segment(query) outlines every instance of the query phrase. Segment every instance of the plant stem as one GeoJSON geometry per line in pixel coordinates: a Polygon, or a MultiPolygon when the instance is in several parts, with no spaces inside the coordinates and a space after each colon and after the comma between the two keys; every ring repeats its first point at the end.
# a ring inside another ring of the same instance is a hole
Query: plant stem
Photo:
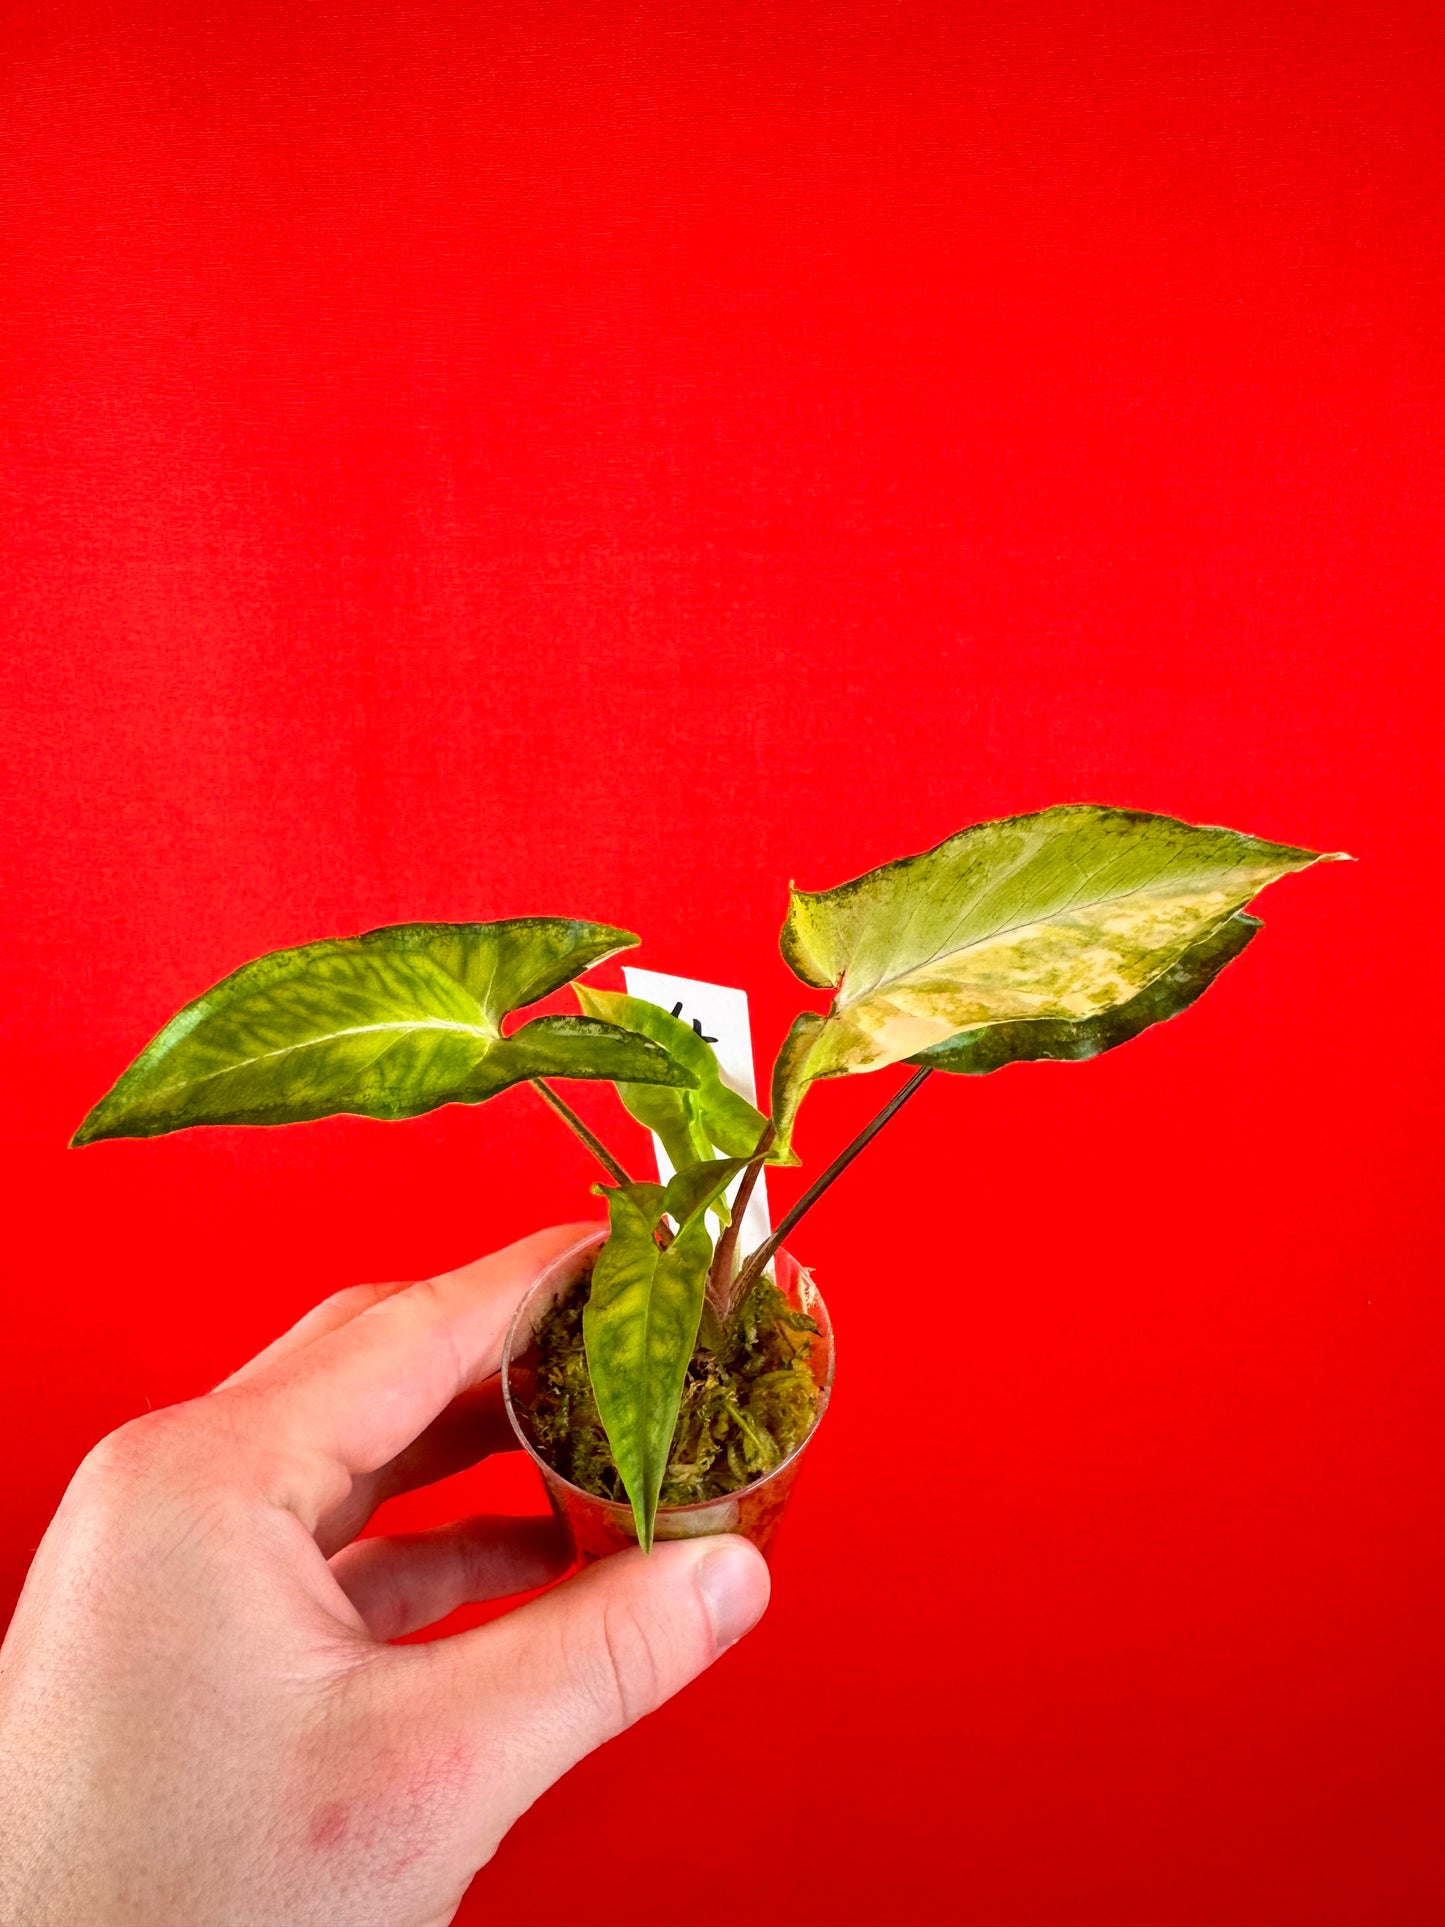
{"type": "Polygon", "coordinates": [[[758,1140],[753,1155],[742,1177],[737,1194],[730,1208],[730,1220],[720,1235],[709,1272],[707,1291],[721,1317],[726,1315],[729,1306],[732,1263],[745,1211],[755,1188],[766,1156],[776,1137],[775,1125],[769,1120],[758,1140]]]}
{"type": "Polygon", "coordinates": [[[616,1183],[625,1184],[632,1182],[626,1170],[567,1103],[540,1078],[530,1080],[532,1086],[549,1106],[559,1115],[578,1138],[602,1165],[616,1183]]]}
{"type": "Polygon", "coordinates": [[[922,1067],[903,1085],[880,1111],[839,1154],[785,1215],[768,1239],[749,1256],[733,1284],[732,1303],[741,1303],[746,1294],[791,1231],[846,1168],[932,1073],[930,1068],[922,1067]]]}

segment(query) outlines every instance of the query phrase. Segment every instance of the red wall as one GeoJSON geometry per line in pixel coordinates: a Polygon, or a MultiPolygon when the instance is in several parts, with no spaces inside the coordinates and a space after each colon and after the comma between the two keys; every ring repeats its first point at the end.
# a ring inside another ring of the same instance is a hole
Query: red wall
{"type": "MultiPolygon", "coordinates": [[[[4,945],[4,1588],[8,1597],[76,1458],[126,1415],[201,1389],[334,1286],[444,1267],[591,1202],[584,1157],[524,1092],[395,1128],[356,1121],[65,1150],[83,1111],[177,1004],[265,948],[396,920],[569,911],[641,930],[643,963],[747,985],[767,1049],[805,998],[774,951],[788,877],[816,887],[988,816],[1081,797],[1155,808],[1358,855],[1271,893],[1264,937],[1194,1013],[1101,1063],[931,1084],[798,1237],[839,1323],[840,1383],[779,1549],[770,1618],[696,1690],[575,1774],[522,1822],[468,1902],[476,1922],[847,1927],[854,1923],[1402,1923],[1443,1919],[1439,937],[1442,41],[1438,9],[1413,5],[561,4],[66,4],[9,9],[0,141],[5,176],[4,945]],[[657,1838],[633,1847],[639,1797],[657,1838]]],[[[891,1074],[816,1095],[801,1136],[813,1168],[894,1084],[891,1074]]],[[[538,1503],[513,1461],[430,1504],[538,1503]]],[[[602,1093],[585,1110],[630,1141],[602,1093]]]]}

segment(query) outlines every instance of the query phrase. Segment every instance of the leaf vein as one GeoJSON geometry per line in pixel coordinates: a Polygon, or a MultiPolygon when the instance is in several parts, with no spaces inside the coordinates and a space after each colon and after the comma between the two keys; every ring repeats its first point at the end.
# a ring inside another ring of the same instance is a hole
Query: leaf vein
{"type": "Polygon", "coordinates": [[[473,1036],[489,1043],[498,1041],[482,1027],[454,1021],[429,1019],[396,1021],[347,1027],[243,1058],[237,1058],[210,1071],[187,1077],[175,1084],[163,1087],[151,1095],[159,1097],[246,1069],[252,1065],[333,1042],[342,1037],[376,1034],[390,1031],[399,1033],[385,1048],[390,1049],[407,1034],[420,1031],[441,1031],[473,1036]]]}

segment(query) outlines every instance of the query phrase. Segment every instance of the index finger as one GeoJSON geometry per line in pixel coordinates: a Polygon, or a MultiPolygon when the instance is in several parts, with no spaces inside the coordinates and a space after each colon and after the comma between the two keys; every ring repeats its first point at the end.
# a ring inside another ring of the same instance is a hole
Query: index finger
{"type": "Polygon", "coordinates": [[[261,1434],[285,1471],[283,1501],[311,1526],[349,1490],[352,1478],[374,1472],[406,1448],[462,1391],[499,1370],[506,1328],[517,1304],[543,1271],[570,1252],[579,1257],[601,1227],[576,1223],[543,1230],[459,1269],[414,1284],[379,1300],[337,1328],[212,1394],[247,1415],[244,1431],[261,1434]]]}

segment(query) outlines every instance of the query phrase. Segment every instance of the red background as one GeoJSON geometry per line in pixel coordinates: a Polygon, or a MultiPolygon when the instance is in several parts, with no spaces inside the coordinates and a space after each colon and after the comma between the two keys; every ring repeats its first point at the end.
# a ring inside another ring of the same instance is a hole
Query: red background
{"type": "MultiPolygon", "coordinates": [[[[766,1053],[803,1000],[774,950],[788,877],[822,886],[984,817],[1076,798],[1122,801],[1358,855],[1269,894],[1265,935],[1195,1013],[1100,1063],[930,1084],[798,1236],[840,1326],[840,1385],[778,1550],[766,1624],[697,1688],[577,1772],[517,1826],[464,1915],[506,1923],[1416,1923],[1443,1918],[1439,941],[1442,46],[1434,6],[718,4],[83,5],[10,7],[4,24],[5,706],[4,1590],[12,1591],[75,1460],[119,1420],[209,1384],[330,1289],[360,1278],[419,1275],[593,1206],[585,1158],[525,1091],[397,1128],[355,1121],[64,1150],[81,1114],[173,1009],[240,961],[272,947],[402,919],[574,912],[644,932],[640,963],[746,985],[766,1053]]],[[[893,1088],[893,1074],[815,1095],[801,1135],[812,1168],[893,1088]]],[[[512,1460],[432,1498],[431,1511],[539,1498],[512,1460]]],[[[586,1113],[633,1146],[606,1093],[584,1092],[586,1113]]]]}

